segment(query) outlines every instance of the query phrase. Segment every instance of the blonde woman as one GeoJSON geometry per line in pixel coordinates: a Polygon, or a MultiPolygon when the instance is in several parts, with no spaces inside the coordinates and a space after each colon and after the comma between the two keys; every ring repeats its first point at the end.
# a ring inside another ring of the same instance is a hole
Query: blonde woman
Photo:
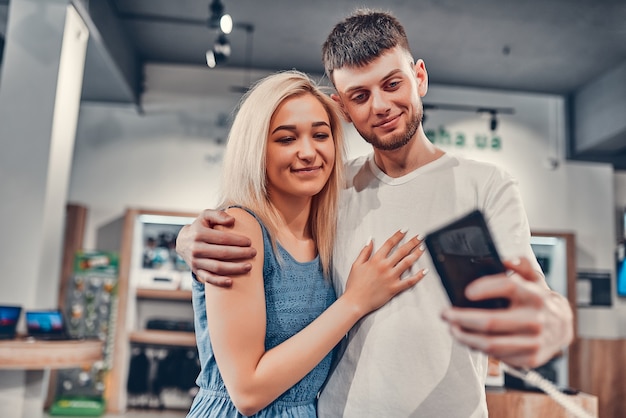
{"type": "Polygon", "coordinates": [[[415,285],[426,274],[423,270],[404,278],[400,278],[422,254],[419,238],[415,237],[400,244],[406,233],[398,230],[374,254],[372,241],[363,244],[363,248],[353,266],[344,293],[337,299],[331,283],[333,246],[335,239],[338,194],[343,185],[343,133],[335,103],[304,74],[295,70],[272,75],[258,82],[242,101],[230,133],[224,159],[222,183],[222,206],[235,220],[233,227],[218,227],[250,238],[259,255],[251,260],[251,270],[234,278],[232,286],[227,288],[207,285],[194,281],[193,298],[197,342],[202,369],[197,381],[200,388],[188,415],[192,417],[288,416],[316,417],[316,397],[329,372],[333,349],[360,318],[383,305],[397,294],[415,285]]]}

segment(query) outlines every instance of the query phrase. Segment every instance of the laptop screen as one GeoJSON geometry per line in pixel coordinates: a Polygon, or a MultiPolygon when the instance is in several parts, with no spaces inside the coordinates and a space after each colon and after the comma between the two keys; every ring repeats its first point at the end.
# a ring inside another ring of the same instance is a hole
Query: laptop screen
{"type": "Polygon", "coordinates": [[[18,306],[0,306],[0,339],[11,339],[15,337],[16,326],[17,326],[22,308],[18,306]]]}
{"type": "Polygon", "coordinates": [[[26,311],[26,321],[28,334],[33,337],[38,338],[63,337],[65,336],[65,331],[62,312],[58,310],[51,310],[47,311],[26,311]]]}

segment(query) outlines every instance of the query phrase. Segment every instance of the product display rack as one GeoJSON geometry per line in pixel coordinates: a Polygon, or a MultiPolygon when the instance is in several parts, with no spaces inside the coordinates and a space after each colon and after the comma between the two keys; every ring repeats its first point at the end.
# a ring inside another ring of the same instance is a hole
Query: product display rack
{"type": "Polygon", "coordinates": [[[56,387],[50,386],[56,396],[49,409],[49,414],[65,416],[70,415],[97,416],[102,415],[106,403],[104,397],[106,376],[111,367],[115,330],[115,322],[111,320],[115,315],[117,302],[118,258],[117,253],[109,252],[77,250],[74,257],[74,269],[69,281],[69,285],[65,285],[65,296],[64,313],[69,336],[76,339],[98,340],[103,343],[103,359],[88,366],[58,370],[56,377],[56,387]]]}
{"type": "MultiPolygon", "coordinates": [[[[189,347],[196,347],[195,335],[193,332],[158,330],[147,330],[144,329],[131,332],[129,339],[131,343],[174,346],[189,347]]],[[[135,297],[138,304],[142,300],[146,301],[179,302],[183,302],[187,304],[191,304],[191,290],[180,290],[136,288],[135,297]]]]}
{"type": "Polygon", "coordinates": [[[190,286],[191,274],[182,260],[175,258],[174,246],[177,233],[182,226],[193,221],[197,213],[130,208],[125,211],[124,215],[98,228],[96,245],[100,250],[119,251],[119,267],[117,329],[115,334],[113,364],[106,387],[107,413],[123,413],[128,406],[127,386],[131,356],[133,347],[143,347],[196,349],[194,332],[146,329],[146,323],[156,315],[163,319],[193,321],[190,286]]]}

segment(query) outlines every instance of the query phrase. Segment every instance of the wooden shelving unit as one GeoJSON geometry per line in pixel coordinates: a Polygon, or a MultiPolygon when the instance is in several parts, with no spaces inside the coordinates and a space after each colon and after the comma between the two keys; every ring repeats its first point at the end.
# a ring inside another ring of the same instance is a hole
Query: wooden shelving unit
{"type": "Polygon", "coordinates": [[[190,347],[196,347],[196,341],[194,332],[173,331],[151,330],[146,330],[144,331],[139,331],[131,332],[129,338],[130,342],[140,344],[145,344],[165,346],[190,347]]]}
{"type": "Polygon", "coordinates": [[[172,300],[185,301],[191,301],[192,292],[188,290],[174,290],[152,289],[138,288],[136,291],[136,299],[172,300]]]}
{"type": "MultiPolygon", "coordinates": [[[[507,389],[496,391],[487,391],[486,396],[489,414],[489,418],[532,418],[539,417],[568,418],[572,416],[564,407],[559,404],[549,396],[544,393],[507,389]]],[[[598,417],[598,399],[596,396],[581,392],[575,395],[568,395],[567,399],[588,413],[590,417],[598,417]]]]}
{"type": "Polygon", "coordinates": [[[93,363],[103,358],[103,342],[98,340],[74,340],[52,341],[37,341],[25,338],[0,341],[0,369],[39,370],[78,367],[93,363]]]}

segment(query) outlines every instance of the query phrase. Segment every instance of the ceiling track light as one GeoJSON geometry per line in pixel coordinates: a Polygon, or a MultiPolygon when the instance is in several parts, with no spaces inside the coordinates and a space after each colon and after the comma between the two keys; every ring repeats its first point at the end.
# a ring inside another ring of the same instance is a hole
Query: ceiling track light
{"type": "MultiPolygon", "coordinates": [[[[220,32],[211,49],[206,51],[206,63],[209,68],[213,68],[228,61],[231,55],[231,46],[226,34],[220,32]]],[[[252,47],[252,34],[254,30],[253,24],[240,22],[232,26],[234,27],[243,30],[247,33],[246,64],[245,62],[246,72],[247,86],[249,82],[249,73],[251,65],[252,47]]]]}
{"type": "Polygon", "coordinates": [[[218,60],[220,59],[225,61],[230,57],[231,53],[231,47],[226,35],[220,34],[217,39],[213,47],[214,53],[219,57],[218,60]]]}
{"type": "Polygon", "coordinates": [[[211,29],[217,30],[219,34],[213,45],[213,47],[206,52],[206,63],[209,68],[213,68],[227,61],[231,54],[231,46],[226,35],[231,33],[234,26],[232,18],[229,14],[225,13],[225,9],[221,0],[213,0],[209,5],[209,11],[210,15],[207,22],[207,26],[211,29]]]}
{"type": "Polygon", "coordinates": [[[477,113],[481,114],[490,115],[489,124],[489,128],[491,132],[496,132],[498,125],[497,114],[514,114],[514,109],[510,108],[496,107],[481,107],[464,105],[446,104],[441,103],[437,104],[431,103],[424,103],[423,106],[424,111],[429,110],[439,110],[462,111],[477,113]]]}
{"type": "Polygon", "coordinates": [[[490,126],[490,130],[493,132],[495,132],[497,128],[498,124],[497,116],[497,112],[495,111],[491,111],[490,126]]]}
{"type": "Polygon", "coordinates": [[[225,34],[220,34],[216,40],[212,48],[206,52],[206,58],[207,66],[213,68],[227,61],[231,54],[231,47],[229,42],[225,34]]]}
{"type": "Polygon", "coordinates": [[[208,26],[213,29],[219,29],[222,33],[227,34],[231,33],[233,27],[233,23],[232,18],[229,14],[225,13],[225,9],[223,4],[222,4],[221,0],[213,0],[209,5],[209,11],[210,15],[208,21],[208,26]]]}

